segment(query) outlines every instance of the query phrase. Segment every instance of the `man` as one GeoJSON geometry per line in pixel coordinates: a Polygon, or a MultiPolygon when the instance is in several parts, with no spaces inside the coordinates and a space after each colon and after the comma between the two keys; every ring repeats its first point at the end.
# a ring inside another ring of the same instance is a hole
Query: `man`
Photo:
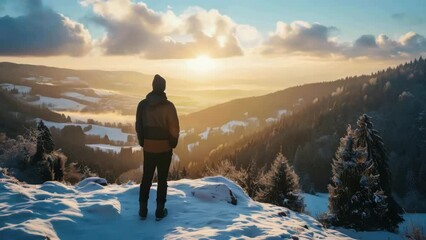
{"type": "Polygon", "coordinates": [[[147,208],[150,188],[155,170],[157,168],[158,183],[157,192],[157,206],[155,214],[157,221],[163,219],[167,214],[167,210],[165,206],[167,191],[167,178],[173,152],[171,150],[177,146],[179,135],[179,123],[175,106],[172,102],[168,101],[165,93],[166,83],[165,79],[157,74],[154,78],[152,83],[153,91],[148,94],[145,99],[140,102],[137,108],[136,119],[136,130],[139,143],[143,148],[144,153],[143,172],[142,182],[140,186],[140,194],[139,199],[140,207],[139,214],[142,219],[146,218],[148,209],[147,208]]]}

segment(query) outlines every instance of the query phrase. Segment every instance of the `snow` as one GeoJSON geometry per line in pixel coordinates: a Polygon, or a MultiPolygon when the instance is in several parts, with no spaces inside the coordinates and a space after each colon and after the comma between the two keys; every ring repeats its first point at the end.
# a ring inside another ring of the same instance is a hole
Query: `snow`
{"type": "Polygon", "coordinates": [[[21,85],[17,85],[8,83],[2,83],[1,85],[0,83],[0,87],[5,90],[9,91],[15,89],[20,93],[22,94],[25,93],[29,93],[31,91],[32,87],[25,86],[21,85]]]}
{"type": "Polygon", "coordinates": [[[132,134],[123,133],[121,129],[117,128],[115,128],[105,127],[97,125],[92,125],[92,129],[88,130],[90,131],[84,132],[88,135],[97,135],[102,137],[103,136],[108,135],[108,136],[110,140],[118,141],[127,142],[129,134],[130,135],[132,134]]]}
{"type": "Polygon", "coordinates": [[[230,121],[221,126],[220,128],[223,133],[230,133],[234,132],[235,128],[239,126],[246,127],[247,125],[247,123],[243,121],[233,120],[231,121],[230,121]]]}
{"type": "Polygon", "coordinates": [[[96,150],[118,154],[120,153],[122,148],[131,148],[133,153],[134,152],[143,150],[141,146],[116,146],[108,144],[86,144],[86,146],[96,150]]]}
{"type": "Polygon", "coordinates": [[[305,211],[310,215],[314,217],[318,217],[324,213],[328,212],[328,194],[326,193],[317,193],[316,195],[308,194],[305,193],[301,195],[303,195],[305,205],[305,211]]]}
{"type": "Polygon", "coordinates": [[[73,126],[78,126],[82,127],[82,129],[91,125],[92,127],[90,130],[85,132],[86,135],[96,135],[102,137],[106,135],[108,136],[110,140],[117,141],[127,142],[128,138],[129,135],[133,135],[134,134],[123,133],[121,129],[117,128],[106,127],[97,125],[90,124],[86,124],[66,123],[59,123],[47,121],[42,120],[48,128],[54,127],[59,129],[63,129],[66,126],[72,125],[73,126]]]}
{"type": "Polygon", "coordinates": [[[33,105],[46,106],[50,109],[55,110],[70,110],[79,111],[85,108],[87,106],[68,99],[62,98],[55,98],[37,95],[40,99],[35,101],[29,102],[29,103],[33,105]]]}
{"type": "Polygon", "coordinates": [[[92,148],[92,149],[101,151],[106,152],[118,154],[121,152],[121,146],[115,146],[107,144],[86,144],[86,146],[92,148]]]}
{"type": "Polygon", "coordinates": [[[47,82],[37,82],[38,85],[44,85],[51,86],[55,86],[55,84],[47,82]]]}
{"type": "Polygon", "coordinates": [[[200,144],[198,140],[197,142],[193,143],[187,145],[188,152],[192,152],[193,151],[195,147],[200,146],[198,145],[200,144]]]}
{"type": "Polygon", "coordinates": [[[203,140],[207,140],[211,129],[209,126],[206,130],[206,131],[203,132],[199,134],[200,138],[203,140]]]}
{"type": "Polygon", "coordinates": [[[112,90],[102,89],[92,88],[92,89],[95,93],[97,95],[101,97],[104,96],[110,96],[118,94],[118,92],[112,90]]]}
{"type": "Polygon", "coordinates": [[[232,238],[281,239],[349,239],[345,235],[334,230],[326,230],[314,219],[306,215],[293,212],[285,208],[253,201],[236,185],[224,177],[211,177],[193,180],[186,179],[169,182],[167,205],[170,214],[160,222],[156,222],[154,218],[155,207],[156,183],[152,186],[150,195],[148,217],[143,221],[138,218],[138,207],[139,185],[130,183],[120,185],[114,184],[104,186],[105,180],[98,178],[87,178],[75,186],[71,186],[56,182],[47,182],[41,185],[30,185],[18,182],[12,178],[3,175],[0,179],[1,204],[0,211],[0,239],[7,239],[106,239],[228,239],[232,238]],[[236,205],[232,204],[231,192],[237,201],[236,205]]]}
{"type": "Polygon", "coordinates": [[[35,77],[25,77],[27,78],[22,78],[29,81],[34,81],[38,79],[35,77]]]}
{"type": "Polygon", "coordinates": [[[281,117],[286,115],[290,112],[286,109],[280,109],[282,110],[278,110],[277,113],[278,117],[281,117]]]}
{"type": "Polygon", "coordinates": [[[94,103],[96,103],[100,101],[101,99],[97,97],[92,97],[86,96],[82,94],[75,92],[65,92],[67,93],[63,93],[62,96],[74,98],[89,102],[94,103]]]}
{"type": "Polygon", "coordinates": [[[269,124],[271,124],[276,122],[279,120],[276,118],[270,117],[266,119],[265,118],[265,122],[269,124]]]}
{"type": "MultiPolygon", "coordinates": [[[[404,235],[413,225],[423,227],[424,231],[426,228],[426,213],[414,214],[408,213],[403,215],[404,220],[399,226],[399,233],[393,233],[385,231],[358,232],[352,229],[339,228],[335,229],[351,237],[356,239],[371,240],[379,239],[396,240],[404,239],[404,235]]],[[[304,193],[301,195],[303,195],[305,206],[305,211],[310,215],[316,218],[322,214],[328,212],[328,193],[318,193],[315,195],[304,193]]]]}

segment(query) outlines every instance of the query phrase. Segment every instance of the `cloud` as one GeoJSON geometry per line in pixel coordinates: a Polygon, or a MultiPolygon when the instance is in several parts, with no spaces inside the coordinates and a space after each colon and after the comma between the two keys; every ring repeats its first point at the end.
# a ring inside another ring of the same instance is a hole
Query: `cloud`
{"type": "Polygon", "coordinates": [[[296,21],[289,24],[282,22],[277,23],[275,32],[271,33],[268,39],[264,45],[262,51],[263,54],[279,54],[288,53],[305,54],[307,53],[317,55],[331,54],[339,51],[339,46],[332,37],[332,33],[338,29],[332,26],[328,27],[317,23],[312,24],[302,21],[296,21]]]}
{"type": "Polygon", "coordinates": [[[15,17],[6,16],[0,17],[0,55],[13,56],[23,55],[28,56],[40,56],[63,55],[78,56],[86,54],[91,48],[91,37],[89,32],[83,25],[72,20],[61,14],[59,14],[44,6],[40,0],[28,0],[22,2],[27,14],[21,16],[15,17]]]}
{"type": "MultiPolygon", "coordinates": [[[[104,27],[106,31],[106,36],[100,41],[100,46],[106,55],[140,55],[148,59],[185,58],[191,58],[200,55],[208,55],[211,57],[229,57],[242,55],[243,53],[238,36],[244,41],[247,37],[242,29],[243,27],[235,23],[232,19],[216,10],[206,10],[194,7],[188,9],[180,15],[176,15],[170,8],[165,12],[157,12],[151,9],[144,3],[135,3],[129,0],[112,0],[107,2],[94,0],[85,0],[83,5],[92,7],[95,16],[92,18],[94,22],[104,27]]],[[[248,42],[252,41],[248,38],[248,42]]]]}
{"type": "Polygon", "coordinates": [[[426,38],[418,33],[413,32],[409,32],[401,36],[398,40],[392,39],[386,35],[381,34],[376,37],[372,35],[364,35],[357,39],[352,46],[344,50],[343,54],[348,57],[356,57],[383,58],[409,58],[413,56],[415,57],[418,55],[426,52],[426,38]]]}
{"type": "Polygon", "coordinates": [[[318,23],[311,24],[303,21],[297,21],[289,24],[278,22],[276,29],[269,37],[260,48],[262,54],[267,55],[298,55],[322,57],[327,56],[334,56],[346,58],[364,58],[379,59],[400,58],[402,59],[414,57],[426,52],[426,37],[414,32],[409,32],[403,35],[397,40],[392,39],[385,34],[381,34],[377,36],[367,34],[361,36],[352,42],[341,42],[331,35],[338,29],[332,26],[325,26],[318,23]]]}

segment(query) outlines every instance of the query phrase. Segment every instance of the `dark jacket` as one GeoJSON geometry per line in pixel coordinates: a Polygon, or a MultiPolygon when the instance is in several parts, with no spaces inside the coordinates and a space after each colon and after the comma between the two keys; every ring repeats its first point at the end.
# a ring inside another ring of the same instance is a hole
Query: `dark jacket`
{"type": "Polygon", "coordinates": [[[136,116],[136,130],[139,143],[144,149],[147,152],[157,153],[169,151],[177,146],[179,135],[179,122],[176,109],[173,103],[167,100],[166,94],[163,92],[159,93],[151,92],[138,104],[136,116]]]}

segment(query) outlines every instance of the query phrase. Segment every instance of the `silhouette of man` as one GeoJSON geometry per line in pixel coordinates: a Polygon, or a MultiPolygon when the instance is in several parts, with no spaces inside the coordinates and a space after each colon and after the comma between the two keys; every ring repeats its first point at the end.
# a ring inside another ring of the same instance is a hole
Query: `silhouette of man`
{"type": "Polygon", "coordinates": [[[167,178],[173,152],[171,150],[177,146],[179,135],[179,122],[175,106],[172,102],[168,101],[165,92],[166,80],[158,74],[154,76],[152,84],[153,90],[138,104],[136,116],[136,130],[139,143],[143,148],[144,153],[143,172],[142,182],[140,186],[140,194],[139,199],[140,207],[139,214],[142,219],[146,218],[148,209],[147,208],[150,188],[155,170],[157,168],[158,183],[157,192],[157,206],[155,214],[158,221],[167,215],[167,210],[165,206],[167,191],[167,178]]]}

